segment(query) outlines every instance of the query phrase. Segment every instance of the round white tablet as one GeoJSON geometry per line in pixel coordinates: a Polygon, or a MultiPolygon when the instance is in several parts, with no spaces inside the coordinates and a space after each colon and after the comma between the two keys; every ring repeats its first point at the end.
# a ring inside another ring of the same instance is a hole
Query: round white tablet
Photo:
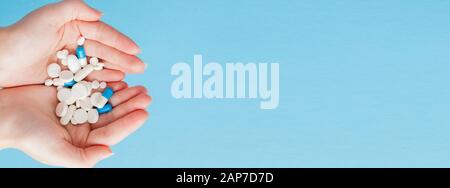
{"type": "Polygon", "coordinates": [[[62,60],[67,58],[68,54],[68,51],[66,50],[60,50],[62,51],[58,51],[57,54],[57,58],[62,60]]]}
{"type": "Polygon", "coordinates": [[[93,65],[94,66],[98,64],[99,63],[99,59],[96,57],[91,57],[89,61],[89,63],[93,65]]]}
{"type": "Polygon", "coordinates": [[[58,117],[62,117],[66,114],[68,110],[68,106],[66,104],[62,103],[58,103],[57,107],[56,108],[56,114],[58,117]]]}
{"type": "Polygon", "coordinates": [[[44,83],[45,86],[52,86],[53,84],[53,80],[51,79],[47,79],[44,83]]]}
{"type": "Polygon", "coordinates": [[[73,72],[74,73],[75,73],[81,69],[81,66],[79,62],[77,57],[74,55],[69,55],[67,58],[67,62],[69,70],[73,72]]]}
{"type": "Polygon", "coordinates": [[[88,90],[85,85],[81,83],[79,83],[75,84],[72,88],[72,91],[71,92],[73,97],[75,97],[77,99],[82,99],[88,96],[89,95],[88,90]]]}
{"type": "Polygon", "coordinates": [[[87,110],[92,109],[93,107],[93,103],[92,105],[90,97],[87,97],[85,98],[80,101],[80,105],[82,109],[87,110]]]}
{"type": "Polygon", "coordinates": [[[71,90],[67,88],[64,88],[60,90],[57,93],[57,97],[60,102],[64,102],[70,98],[71,94],[71,90]]]}
{"type": "Polygon", "coordinates": [[[88,112],[87,114],[86,110],[82,109],[77,109],[74,113],[73,117],[77,123],[78,123],[82,124],[87,122],[88,118],[88,112]]]}
{"type": "Polygon", "coordinates": [[[59,75],[59,77],[64,83],[72,81],[74,79],[74,75],[71,71],[67,70],[63,70],[65,71],[61,71],[59,75]]]}
{"type": "Polygon", "coordinates": [[[107,86],[106,82],[101,82],[99,86],[101,89],[105,89],[107,86]]]}
{"type": "Polygon", "coordinates": [[[98,111],[95,109],[90,109],[88,112],[88,122],[92,124],[98,122],[99,116],[98,111]]]}
{"type": "Polygon", "coordinates": [[[47,70],[48,75],[52,78],[54,78],[58,77],[61,70],[61,68],[58,64],[54,63],[50,63],[52,64],[48,65],[47,70]]]}
{"type": "Polygon", "coordinates": [[[98,89],[100,87],[100,83],[96,80],[92,81],[91,85],[92,89],[98,89]]]}

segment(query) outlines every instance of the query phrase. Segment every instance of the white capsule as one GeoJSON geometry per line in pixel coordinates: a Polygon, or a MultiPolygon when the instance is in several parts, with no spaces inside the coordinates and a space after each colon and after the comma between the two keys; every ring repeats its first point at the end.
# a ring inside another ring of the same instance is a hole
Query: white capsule
{"type": "Polygon", "coordinates": [[[79,59],[79,64],[82,66],[80,67],[85,67],[87,64],[87,59],[85,58],[81,58],[83,59],[79,59]]]}
{"type": "Polygon", "coordinates": [[[47,79],[46,81],[45,79],[44,85],[47,86],[52,86],[53,84],[53,80],[51,79],[47,79]]]}
{"type": "Polygon", "coordinates": [[[56,114],[58,117],[62,117],[66,114],[68,110],[68,106],[66,104],[62,103],[58,103],[57,107],[56,108],[56,114]]]}
{"type": "Polygon", "coordinates": [[[99,59],[96,57],[92,57],[89,59],[89,63],[93,65],[94,66],[98,64],[99,63],[99,59]]]}
{"type": "Polygon", "coordinates": [[[104,97],[103,98],[102,93],[99,92],[95,92],[97,93],[92,94],[90,98],[91,98],[91,102],[95,107],[99,108],[103,108],[105,104],[109,101],[104,97]]]}
{"type": "Polygon", "coordinates": [[[107,86],[106,82],[101,82],[99,86],[101,89],[105,89],[107,86]]]}
{"type": "Polygon", "coordinates": [[[93,108],[93,104],[91,102],[90,97],[87,97],[83,99],[80,101],[81,108],[85,110],[88,110],[93,108]]]}
{"type": "Polygon", "coordinates": [[[93,89],[98,89],[100,87],[100,83],[96,80],[94,80],[94,82],[93,80],[91,84],[92,88],[93,89]]]}
{"type": "Polygon", "coordinates": [[[60,119],[60,123],[63,125],[67,125],[72,118],[73,115],[76,109],[77,108],[73,105],[70,105],[68,108],[67,113],[60,119]]]}
{"type": "Polygon", "coordinates": [[[79,62],[77,57],[74,55],[69,55],[67,58],[67,62],[69,70],[73,72],[74,73],[78,72],[80,70],[81,66],[79,62]]]}
{"type": "Polygon", "coordinates": [[[86,78],[89,74],[93,72],[93,66],[89,64],[90,65],[87,65],[82,69],[75,74],[74,79],[74,80],[78,82],[86,78]]]}
{"type": "Polygon", "coordinates": [[[71,93],[71,95],[74,97],[79,100],[80,99],[82,99],[88,96],[89,95],[88,90],[85,85],[81,83],[79,83],[75,84],[72,88],[71,93]]]}
{"type": "Polygon", "coordinates": [[[61,70],[61,67],[56,63],[50,63],[52,64],[48,65],[47,70],[48,75],[52,78],[54,78],[58,77],[61,70]]]}
{"type": "Polygon", "coordinates": [[[97,123],[99,118],[99,115],[97,110],[96,109],[92,109],[92,108],[88,110],[88,122],[92,124],[97,123]]]}
{"type": "Polygon", "coordinates": [[[74,75],[71,71],[65,70],[63,71],[61,71],[59,75],[59,78],[65,83],[72,81],[74,79],[74,75]]]}
{"type": "Polygon", "coordinates": [[[74,113],[73,117],[77,123],[82,124],[87,122],[88,118],[88,112],[87,114],[86,110],[81,109],[77,109],[74,113]]]}
{"type": "Polygon", "coordinates": [[[77,40],[77,44],[80,46],[84,45],[85,41],[85,37],[81,37],[77,40]]]}
{"type": "Polygon", "coordinates": [[[71,90],[67,88],[64,88],[60,90],[57,93],[57,98],[60,102],[64,102],[70,98],[71,94],[71,90]]]}

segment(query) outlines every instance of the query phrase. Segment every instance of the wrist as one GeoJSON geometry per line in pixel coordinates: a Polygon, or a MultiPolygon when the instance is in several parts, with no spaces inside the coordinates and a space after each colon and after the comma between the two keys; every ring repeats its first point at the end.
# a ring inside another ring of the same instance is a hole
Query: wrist
{"type": "Polygon", "coordinates": [[[13,133],[14,131],[14,119],[10,112],[10,106],[8,106],[8,99],[3,94],[7,91],[3,89],[4,90],[0,90],[0,115],[1,119],[0,124],[0,149],[15,147],[15,137],[13,133]]]}

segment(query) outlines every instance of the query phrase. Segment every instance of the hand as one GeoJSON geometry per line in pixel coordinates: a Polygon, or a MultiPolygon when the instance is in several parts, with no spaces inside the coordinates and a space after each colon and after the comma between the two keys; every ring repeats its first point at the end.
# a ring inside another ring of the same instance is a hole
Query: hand
{"type": "Polygon", "coordinates": [[[87,39],[84,46],[88,56],[94,56],[104,60],[106,69],[95,72],[92,76],[100,80],[115,81],[123,79],[125,73],[139,73],[144,71],[145,65],[136,55],[140,50],[138,46],[130,39],[110,26],[98,20],[103,14],[80,1],[74,0],[69,0],[53,4],[47,5],[31,13],[15,24],[11,26],[0,29],[0,40],[2,44],[0,46],[0,87],[9,87],[36,84],[42,84],[47,77],[46,69],[48,64],[57,61],[56,56],[56,51],[66,48],[73,54],[76,47],[76,42],[79,37],[83,36],[87,39]]]}
{"type": "Polygon", "coordinates": [[[144,87],[141,86],[128,88],[125,82],[115,82],[107,84],[116,92],[110,100],[110,102],[114,107],[113,111],[100,116],[99,120],[96,124],[71,125],[63,126],[59,124],[59,119],[55,114],[55,109],[57,104],[55,87],[37,86],[27,86],[0,90],[0,117],[2,117],[2,121],[0,121],[0,146],[11,148],[15,148],[21,150],[36,160],[49,165],[68,167],[92,167],[98,162],[112,155],[112,153],[109,147],[119,142],[133,132],[143,124],[149,115],[145,110],[151,101],[151,97],[147,93],[144,87]]]}

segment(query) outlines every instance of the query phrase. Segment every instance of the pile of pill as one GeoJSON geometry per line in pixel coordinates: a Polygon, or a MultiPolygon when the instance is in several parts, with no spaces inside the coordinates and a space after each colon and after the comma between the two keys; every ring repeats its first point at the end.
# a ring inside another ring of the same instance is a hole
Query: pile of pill
{"type": "Polygon", "coordinates": [[[84,80],[88,75],[94,71],[103,69],[104,63],[99,62],[99,59],[95,57],[90,57],[88,62],[84,47],[85,37],[80,37],[77,42],[76,55],[69,54],[68,50],[64,49],[55,53],[59,62],[48,64],[47,71],[49,78],[43,83],[47,86],[53,86],[57,87],[57,98],[59,102],[56,107],[56,114],[60,119],[60,123],[67,126],[69,122],[73,125],[88,123],[97,123],[100,114],[108,113],[112,110],[112,106],[108,101],[114,93],[112,89],[108,87],[105,82],[100,82],[95,80],[91,82],[84,80]]]}

